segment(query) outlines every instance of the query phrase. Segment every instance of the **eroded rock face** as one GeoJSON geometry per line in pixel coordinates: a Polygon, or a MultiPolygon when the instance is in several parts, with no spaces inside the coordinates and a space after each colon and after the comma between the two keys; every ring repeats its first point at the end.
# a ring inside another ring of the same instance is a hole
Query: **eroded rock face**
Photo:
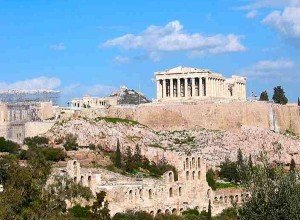
{"type": "Polygon", "coordinates": [[[223,161],[227,157],[235,161],[237,152],[239,148],[243,151],[245,156],[249,156],[251,154],[254,161],[261,152],[267,152],[271,161],[280,161],[285,163],[289,163],[291,159],[291,155],[294,155],[295,163],[300,163],[299,157],[297,153],[300,149],[300,141],[298,138],[281,134],[265,129],[253,127],[242,126],[240,130],[236,131],[225,131],[227,132],[201,129],[192,129],[180,131],[170,131],[156,132],[145,126],[138,124],[130,124],[130,122],[114,123],[103,120],[98,121],[91,119],[77,118],[79,119],[72,119],[63,123],[56,124],[46,135],[54,142],[55,139],[63,137],[70,133],[77,136],[77,141],[80,146],[87,146],[90,144],[100,145],[103,149],[115,151],[118,139],[120,142],[122,152],[128,146],[134,149],[137,144],[140,146],[143,154],[153,161],[157,161],[163,157],[165,157],[172,162],[172,155],[167,152],[174,151],[199,152],[209,165],[216,165],[223,161]]]}

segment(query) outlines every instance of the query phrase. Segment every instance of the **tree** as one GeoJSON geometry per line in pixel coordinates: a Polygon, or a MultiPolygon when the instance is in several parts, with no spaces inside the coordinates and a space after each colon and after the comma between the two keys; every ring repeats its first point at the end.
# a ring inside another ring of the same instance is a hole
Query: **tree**
{"type": "Polygon", "coordinates": [[[129,173],[133,172],[133,171],[136,167],[135,168],[135,164],[133,160],[131,149],[130,147],[127,147],[125,155],[125,168],[126,172],[130,172],[129,173]]]}
{"type": "Polygon", "coordinates": [[[211,205],[211,201],[209,198],[208,211],[207,220],[211,220],[212,218],[212,214],[211,205]]]}
{"type": "Polygon", "coordinates": [[[68,151],[72,150],[76,150],[78,149],[77,138],[75,135],[71,134],[67,134],[65,137],[65,141],[64,145],[63,145],[66,150],[68,151]]]}
{"type": "Polygon", "coordinates": [[[216,185],[215,174],[214,172],[211,168],[207,171],[206,176],[206,180],[209,186],[214,190],[216,190],[216,185]]]}
{"type": "Polygon", "coordinates": [[[9,140],[7,140],[3,137],[0,137],[0,152],[5,152],[15,154],[19,152],[20,148],[20,146],[16,143],[13,142],[9,140]]]}
{"type": "Polygon", "coordinates": [[[244,164],[243,154],[240,148],[239,148],[237,152],[237,165],[240,167],[242,167],[244,164]]]}
{"type": "Polygon", "coordinates": [[[292,157],[290,164],[290,171],[293,172],[295,171],[296,165],[294,160],[292,157]]]}
{"type": "Polygon", "coordinates": [[[248,161],[248,166],[251,172],[253,171],[253,166],[252,157],[250,153],[248,161]]]}
{"type": "Polygon", "coordinates": [[[122,164],[121,163],[122,158],[121,157],[120,144],[118,139],[117,143],[117,147],[115,155],[115,159],[114,163],[115,161],[115,166],[119,168],[121,168],[122,164]]]}
{"type": "Polygon", "coordinates": [[[276,103],[284,105],[288,103],[288,100],[282,87],[280,86],[278,86],[274,88],[273,102],[274,101],[276,103]]]}
{"type": "Polygon", "coordinates": [[[141,150],[138,144],[137,143],[133,157],[133,159],[138,166],[142,166],[142,159],[141,150]]]}
{"type": "Polygon", "coordinates": [[[254,170],[252,177],[245,186],[245,189],[251,196],[245,198],[244,204],[240,207],[235,207],[238,212],[239,219],[244,220],[254,220],[258,219],[275,220],[279,220],[300,219],[300,203],[298,202],[300,199],[300,185],[295,172],[285,172],[284,166],[273,166],[274,171],[271,177],[269,174],[270,163],[269,165],[266,159],[265,160],[261,160],[254,170]]]}
{"type": "Polygon", "coordinates": [[[298,106],[300,106],[300,98],[298,96],[298,106]]]}
{"type": "Polygon", "coordinates": [[[107,192],[101,191],[100,192],[96,194],[96,199],[93,203],[92,207],[91,208],[92,212],[91,217],[92,215],[92,219],[106,220],[110,220],[110,213],[109,215],[110,210],[108,208],[108,203],[109,202],[105,201],[106,193],[107,192]]]}
{"type": "Polygon", "coordinates": [[[267,91],[263,91],[260,96],[259,102],[260,101],[269,101],[269,99],[267,91]]]}
{"type": "Polygon", "coordinates": [[[235,182],[236,183],[241,181],[238,169],[237,163],[235,162],[230,161],[227,157],[224,162],[221,163],[220,168],[220,177],[224,179],[226,179],[231,182],[235,182]]]}
{"type": "Polygon", "coordinates": [[[61,219],[60,216],[66,212],[66,201],[71,201],[75,198],[82,198],[87,199],[91,198],[92,194],[89,188],[76,184],[66,176],[54,176],[50,175],[51,171],[51,163],[45,160],[43,155],[40,151],[36,151],[29,155],[27,166],[21,166],[16,156],[9,155],[0,158],[0,183],[3,185],[4,191],[0,193],[0,219],[10,220],[11,219],[61,219]],[[51,181],[48,181],[50,177],[51,181]]]}

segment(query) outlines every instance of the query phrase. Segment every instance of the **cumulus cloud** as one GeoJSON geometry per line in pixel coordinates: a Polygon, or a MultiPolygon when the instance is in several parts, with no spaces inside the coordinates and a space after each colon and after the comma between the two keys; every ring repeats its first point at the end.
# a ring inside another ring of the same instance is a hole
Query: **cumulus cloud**
{"type": "Polygon", "coordinates": [[[249,78],[269,78],[286,77],[287,79],[291,76],[295,76],[295,72],[294,67],[297,65],[294,61],[286,59],[279,59],[275,60],[263,60],[258,62],[251,67],[247,68],[242,71],[242,75],[244,75],[248,77],[249,78]]]}
{"type": "Polygon", "coordinates": [[[267,25],[276,30],[285,36],[295,38],[300,38],[300,7],[287,7],[282,11],[274,11],[268,15],[267,16],[262,22],[267,25]]]}
{"type": "Polygon", "coordinates": [[[0,82],[0,87],[2,91],[7,90],[53,90],[58,88],[61,84],[61,80],[57,78],[53,77],[51,78],[43,76],[41,77],[35,78],[11,83],[5,82],[0,82]]]}
{"type": "Polygon", "coordinates": [[[55,44],[50,46],[51,49],[54,50],[61,51],[66,49],[66,47],[64,43],[60,42],[61,43],[55,44]]]}
{"type": "Polygon", "coordinates": [[[247,18],[252,19],[256,17],[257,17],[258,13],[258,11],[256,10],[253,10],[249,11],[246,15],[247,18]]]}
{"type": "Polygon", "coordinates": [[[202,52],[209,54],[216,54],[232,52],[238,52],[243,51],[247,48],[240,42],[241,37],[233,34],[224,35],[220,34],[210,36],[206,36],[199,33],[190,34],[185,32],[183,29],[183,27],[179,21],[175,20],[166,24],[165,26],[157,26],[151,25],[145,30],[141,33],[137,35],[133,34],[127,34],[107,41],[101,46],[108,47],[117,47],[128,50],[135,49],[144,49],[150,53],[150,57],[154,57],[153,60],[157,60],[158,55],[161,52],[183,51],[187,51],[189,52],[193,51],[202,52]]]}

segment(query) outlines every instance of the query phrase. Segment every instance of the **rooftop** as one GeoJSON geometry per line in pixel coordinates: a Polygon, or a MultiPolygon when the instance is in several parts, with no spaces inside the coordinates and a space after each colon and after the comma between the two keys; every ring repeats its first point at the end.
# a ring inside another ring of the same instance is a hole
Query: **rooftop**
{"type": "Polygon", "coordinates": [[[202,69],[190,67],[177,66],[179,67],[171,68],[173,69],[168,69],[164,71],[160,71],[155,73],[156,74],[165,74],[182,73],[198,73],[201,72],[199,73],[207,72],[205,73],[210,73],[212,72],[208,69],[202,69]]]}

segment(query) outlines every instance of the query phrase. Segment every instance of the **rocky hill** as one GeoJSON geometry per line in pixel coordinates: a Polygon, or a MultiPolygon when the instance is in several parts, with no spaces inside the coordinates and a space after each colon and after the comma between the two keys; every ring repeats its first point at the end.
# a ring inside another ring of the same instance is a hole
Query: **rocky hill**
{"type": "Polygon", "coordinates": [[[285,163],[289,163],[293,154],[297,164],[300,164],[300,159],[298,153],[300,149],[300,139],[292,134],[281,134],[273,132],[267,129],[263,129],[255,127],[248,127],[244,126],[238,131],[227,131],[225,132],[213,130],[199,129],[193,129],[178,131],[168,131],[156,132],[149,128],[134,121],[124,119],[108,118],[98,118],[94,119],[80,118],[76,118],[56,123],[52,129],[46,135],[53,141],[62,138],[71,133],[77,136],[77,141],[80,146],[86,146],[93,144],[107,150],[115,150],[117,141],[119,139],[123,152],[128,146],[134,149],[137,144],[141,147],[142,153],[154,161],[164,156],[168,156],[168,152],[173,151],[199,151],[207,162],[212,165],[218,164],[226,158],[236,159],[236,153],[239,148],[244,152],[245,156],[252,155],[253,161],[263,151],[268,153],[271,161],[281,161],[285,163]]]}
{"type": "Polygon", "coordinates": [[[133,89],[128,89],[127,87],[123,86],[121,86],[119,90],[111,94],[110,97],[118,97],[118,104],[121,105],[136,105],[140,104],[149,103],[150,101],[148,98],[141,93],[136,91],[133,89]]]}

